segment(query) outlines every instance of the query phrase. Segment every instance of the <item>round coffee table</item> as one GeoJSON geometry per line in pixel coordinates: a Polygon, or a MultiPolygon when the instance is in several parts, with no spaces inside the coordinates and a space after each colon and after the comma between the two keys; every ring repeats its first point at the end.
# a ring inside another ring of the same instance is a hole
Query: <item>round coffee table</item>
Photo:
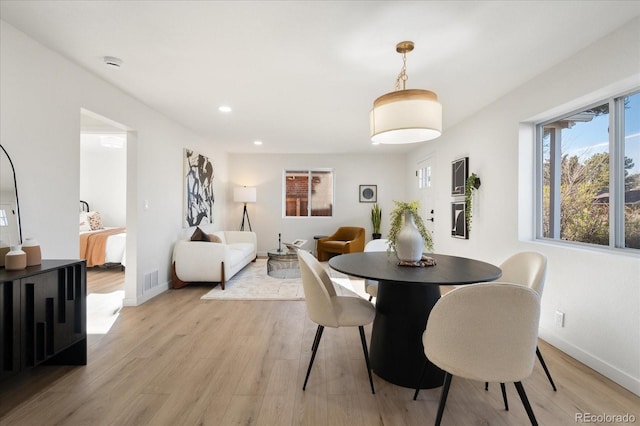
{"type": "Polygon", "coordinates": [[[285,248],[279,251],[278,249],[272,249],[267,251],[268,256],[267,265],[267,274],[272,277],[285,279],[294,278],[299,278],[301,275],[296,251],[291,251],[285,248]]]}

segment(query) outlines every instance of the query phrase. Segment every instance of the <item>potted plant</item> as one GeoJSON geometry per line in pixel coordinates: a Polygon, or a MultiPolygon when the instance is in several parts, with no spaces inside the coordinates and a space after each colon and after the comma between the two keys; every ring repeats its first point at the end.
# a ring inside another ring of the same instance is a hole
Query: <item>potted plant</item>
{"type": "Polygon", "coordinates": [[[467,230],[467,234],[471,230],[472,214],[472,197],[473,191],[478,189],[481,184],[480,178],[473,172],[468,178],[465,187],[465,218],[467,230]]]}
{"type": "Polygon", "coordinates": [[[404,202],[394,201],[396,206],[390,214],[391,220],[390,228],[388,236],[390,246],[396,253],[399,260],[416,261],[420,260],[424,247],[429,251],[433,251],[433,242],[431,234],[426,228],[422,219],[418,212],[419,205],[419,201],[404,202]]]}
{"type": "Polygon", "coordinates": [[[371,219],[373,231],[372,236],[373,239],[381,239],[381,223],[382,213],[379,206],[376,202],[371,209],[371,219]]]}

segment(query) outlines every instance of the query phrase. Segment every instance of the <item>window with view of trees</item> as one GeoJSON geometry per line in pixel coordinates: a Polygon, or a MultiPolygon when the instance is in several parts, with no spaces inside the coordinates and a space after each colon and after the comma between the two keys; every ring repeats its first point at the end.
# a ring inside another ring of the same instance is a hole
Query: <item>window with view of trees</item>
{"type": "Polygon", "coordinates": [[[333,210],[333,170],[319,169],[317,170],[286,170],[284,173],[284,206],[283,208],[285,217],[328,217],[332,216],[333,210]]]}
{"type": "Polygon", "coordinates": [[[590,108],[537,125],[537,131],[540,156],[538,164],[541,180],[538,195],[539,204],[538,237],[613,247],[640,249],[640,91],[623,97],[609,99],[590,108]]]}

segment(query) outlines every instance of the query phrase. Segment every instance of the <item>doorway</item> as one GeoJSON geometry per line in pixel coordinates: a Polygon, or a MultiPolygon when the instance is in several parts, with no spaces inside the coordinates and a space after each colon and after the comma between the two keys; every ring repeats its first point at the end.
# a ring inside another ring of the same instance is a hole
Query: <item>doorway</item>
{"type": "Polygon", "coordinates": [[[418,187],[419,192],[420,208],[419,214],[424,219],[425,227],[433,236],[434,232],[435,213],[435,192],[434,188],[435,164],[436,164],[434,155],[430,155],[417,163],[418,187]]]}
{"type": "Polygon", "coordinates": [[[106,334],[118,317],[125,295],[127,220],[127,133],[123,126],[114,125],[112,121],[83,109],[81,113],[80,146],[80,207],[87,212],[80,212],[80,242],[81,256],[87,260],[87,334],[106,334]],[[92,247],[99,247],[100,251],[87,251],[92,247]]]}

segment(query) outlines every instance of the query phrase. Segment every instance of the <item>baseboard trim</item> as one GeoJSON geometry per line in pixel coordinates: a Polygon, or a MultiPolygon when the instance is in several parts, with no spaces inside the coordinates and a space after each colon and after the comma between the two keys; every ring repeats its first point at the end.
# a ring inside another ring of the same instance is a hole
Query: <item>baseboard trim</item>
{"type": "Polygon", "coordinates": [[[144,303],[162,293],[169,290],[169,281],[159,285],[155,288],[145,293],[134,298],[125,298],[123,301],[123,306],[133,307],[138,306],[144,303]]]}
{"type": "Polygon", "coordinates": [[[601,359],[566,341],[547,329],[539,328],[539,337],[550,344],[603,375],[636,395],[640,396],[640,379],[634,377],[601,359]]]}

